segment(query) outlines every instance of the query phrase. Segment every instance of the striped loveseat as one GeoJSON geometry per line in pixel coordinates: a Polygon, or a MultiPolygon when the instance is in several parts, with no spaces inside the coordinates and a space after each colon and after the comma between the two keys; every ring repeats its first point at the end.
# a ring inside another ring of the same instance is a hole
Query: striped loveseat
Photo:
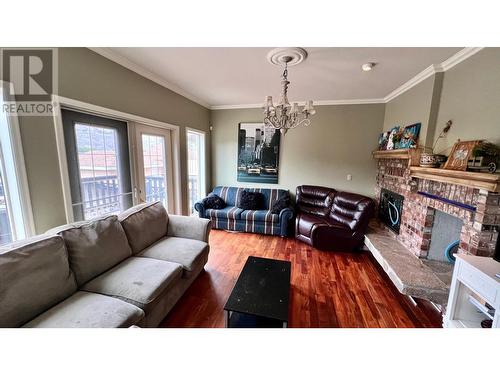
{"type": "Polygon", "coordinates": [[[258,233],[274,235],[286,236],[288,226],[294,215],[294,213],[291,207],[285,208],[278,214],[273,214],[270,212],[273,202],[285,195],[289,195],[288,190],[276,189],[252,188],[220,186],[213,188],[213,193],[221,197],[226,203],[225,209],[205,209],[201,200],[195,204],[195,208],[198,212],[200,218],[207,218],[212,220],[212,228],[236,231],[258,233]],[[260,210],[243,210],[237,207],[243,190],[254,192],[259,192],[264,195],[265,207],[260,210]]]}

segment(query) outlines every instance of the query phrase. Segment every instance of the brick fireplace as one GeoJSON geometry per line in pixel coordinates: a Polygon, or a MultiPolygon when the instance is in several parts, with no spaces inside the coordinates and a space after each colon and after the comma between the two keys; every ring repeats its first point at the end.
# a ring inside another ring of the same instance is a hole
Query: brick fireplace
{"type": "Polygon", "coordinates": [[[459,252],[482,256],[493,256],[500,227],[500,195],[497,188],[488,189],[473,183],[467,186],[467,180],[454,178],[431,177],[427,178],[414,172],[415,157],[402,158],[400,154],[392,158],[388,154],[378,159],[376,197],[378,201],[382,188],[404,196],[399,234],[392,234],[409,250],[418,257],[423,258],[427,257],[430,246],[435,214],[438,210],[460,219],[463,223],[460,233],[459,252]]]}

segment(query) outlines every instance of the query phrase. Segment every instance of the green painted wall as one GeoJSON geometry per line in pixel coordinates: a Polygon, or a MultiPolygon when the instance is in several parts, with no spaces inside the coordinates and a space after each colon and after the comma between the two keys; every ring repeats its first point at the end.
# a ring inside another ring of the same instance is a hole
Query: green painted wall
{"type": "MultiPolygon", "coordinates": [[[[279,185],[258,185],[267,187],[280,186],[294,193],[297,186],[303,184],[322,185],[372,196],[374,191],[376,165],[371,154],[377,145],[377,141],[384,118],[384,104],[318,106],[310,127],[302,127],[291,130],[282,138],[279,180],[279,185]],[[347,173],[352,175],[351,182],[346,179],[347,173]]],[[[237,141],[238,123],[243,122],[262,122],[263,114],[261,109],[212,110],[211,122],[213,126],[212,139],[212,185],[233,185],[252,186],[246,183],[239,184],[236,180],[237,156],[237,141]]]]}
{"type": "Polygon", "coordinates": [[[383,130],[389,130],[395,126],[405,126],[420,122],[422,124],[419,139],[419,143],[424,146],[431,146],[434,133],[436,117],[436,106],[440,93],[440,83],[442,80],[442,72],[428,78],[392,100],[386,104],[383,130]]]}
{"type": "Polygon", "coordinates": [[[446,138],[440,140],[436,147],[437,152],[449,154],[453,145],[458,139],[465,140],[485,139],[500,144],[500,48],[485,48],[473,56],[445,72],[437,121],[434,137],[437,137],[448,120],[453,120],[453,125],[446,138]]]}
{"type": "MultiPolygon", "coordinates": [[[[185,126],[207,131],[207,163],[210,164],[209,110],[85,48],[59,48],[59,95],[116,110],[180,126],[182,199],[187,202],[187,174],[185,126]]],[[[50,117],[36,118],[20,117],[21,133],[36,230],[39,234],[54,226],[65,223],[65,217],[53,119],[50,117]]],[[[210,168],[207,168],[207,180],[210,181],[210,168]]],[[[186,208],[182,208],[186,214],[186,208]]]]}
{"type": "Polygon", "coordinates": [[[386,104],[385,115],[383,129],[387,130],[396,125],[406,125],[417,122],[422,122],[420,144],[431,147],[448,120],[452,119],[453,125],[448,135],[437,143],[435,152],[449,154],[452,146],[458,139],[465,140],[483,139],[500,143],[500,48],[485,48],[461,63],[443,73],[439,73],[425,80],[386,104]]]}

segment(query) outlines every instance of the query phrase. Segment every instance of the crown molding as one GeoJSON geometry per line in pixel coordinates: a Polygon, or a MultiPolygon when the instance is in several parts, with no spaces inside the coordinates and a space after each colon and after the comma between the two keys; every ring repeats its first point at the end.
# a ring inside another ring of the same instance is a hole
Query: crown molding
{"type": "Polygon", "coordinates": [[[446,60],[439,64],[435,64],[430,66],[402,85],[394,90],[385,97],[384,96],[384,101],[387,103],[420,83],[426,79],[439,72],[444,72],[450,69],[472,56],[484,48],[482,47],[468,47],[459,51],[455,54],[446,60]]]}
{"type": "MultiPolygon", "coordinates": [[[[404,93],[428,78],[439,72],[444,72],[459,64],[483,49],[483,47],[466,47],[441,63],[431,65],[403,84],[382,98],[368,99],[328,100],[315,101],[314,105],[318,106],[329,105],[382,104],[387,103],[404,93]]],[[[239,109],[263,108],[263,104],[210,105],[197,97],[187,92],[181,88],[167,81],[158,75],[142,67],[108,48],[88,48],[110,60],[115,62],[140,75],[164,87],[197,103],[210,110],[239,109]]]]}
{"type": "Polygon", "coordinates": [[[131,61],[125,57],[113,51],[109,48],[93,47],[95,48],[89,47],[90,50],[144,77],[176,93],[210,110],[210,105],[199,98],[187,92],[181,88],[173,84],[156,74],[131,61]]]}
{"type": "Polygon", "coordinates": [[[452,68],[475,54],[483,49],[485,47],[466,47],[440,64],[443,69],[443,71],[446,71],[452,68]]]}
{"type": "Polygon", "coordinates": [[[442,72],[441,64],[433,64],[425,69],[409,80],[400,86],[384,97],[384,102],[386,103],[397,97],[420,83],[426,79],[432,76],[437,72],[442,72]]]}
{"type": "Polygon", "coordinates": [[[263,103],[259,103],[261,104],[246,104],[226,105],[216,105],[210,106],[210,110],[218,110],[237,109],[248,109],[263,108],[263,103]]]}
{"type": "MultiPolygon", "coordinates": [[[[340,105],[348,105],[371,104],[381,104],[385,103],[384,98],[378,99],[352,99],[346,100],[324,100],[314,101],[314,106],[340,105]]],[[[229,105],[220,105],[210,106],[211,111],[212,110],[240,109],[248,109],[263,108],[263,103],[253,104],[229,105]]],[[[304,105],[306,102],[296,102],[300,105],[304,105]]]]}

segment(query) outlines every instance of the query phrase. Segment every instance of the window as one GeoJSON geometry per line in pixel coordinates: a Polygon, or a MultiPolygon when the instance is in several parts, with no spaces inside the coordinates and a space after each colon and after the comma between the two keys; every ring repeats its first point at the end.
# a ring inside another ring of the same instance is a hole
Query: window
{"type": "MultiPolygon", "coordinates": [[[[0,114],[0,245],[25,238],[33,234],[33,222],[26,177],[23,154],[17,122],[17,118],[9,116],[2,111],[0,114]]],[[[3,104],[7,97],[6,83],[0,82],[0,108],[3,108],[3,104]]],[[[14,101],[10,97],[9,102],[14,101]]]]}
{"type": "Polygon", "coordinates": [[[205,194],[205,135],[203,132],[192,130],[187,130],[188,167],[188,185],[189,207],[189,212],[192,216],[195,214],[194,205],[197,201],[203,198],[205,194]]]}
{"type": "Polygon", "coordinates": [[[146,134],[142,134],[142,143],[144,167],[145,187],[145,194],[146,202],[162,201],[165,207],[168,207],[166,189],[166,170],[165,147],[165,142],[164,137],[155,135],[146,134]]]}
{"type": "Polygon", "coordinates": [[[116,214],[132,206],[132,194],[127,131],[127,123],[71,111],[63,110],[63,123],[70,181],[73,210],[75,220],[87,220],[108,214],[116,214]]]}
{"type": "MultiPolygon", "coordinates": [[[[3,175],[3,167],[0,170],[0,245],[7,243],[12,242],[13,238],[12,228],[10,222],[10,208],[8,207],[3,175]]],[[[3,166],[3,157],[1,163],[3,166]]]]}

